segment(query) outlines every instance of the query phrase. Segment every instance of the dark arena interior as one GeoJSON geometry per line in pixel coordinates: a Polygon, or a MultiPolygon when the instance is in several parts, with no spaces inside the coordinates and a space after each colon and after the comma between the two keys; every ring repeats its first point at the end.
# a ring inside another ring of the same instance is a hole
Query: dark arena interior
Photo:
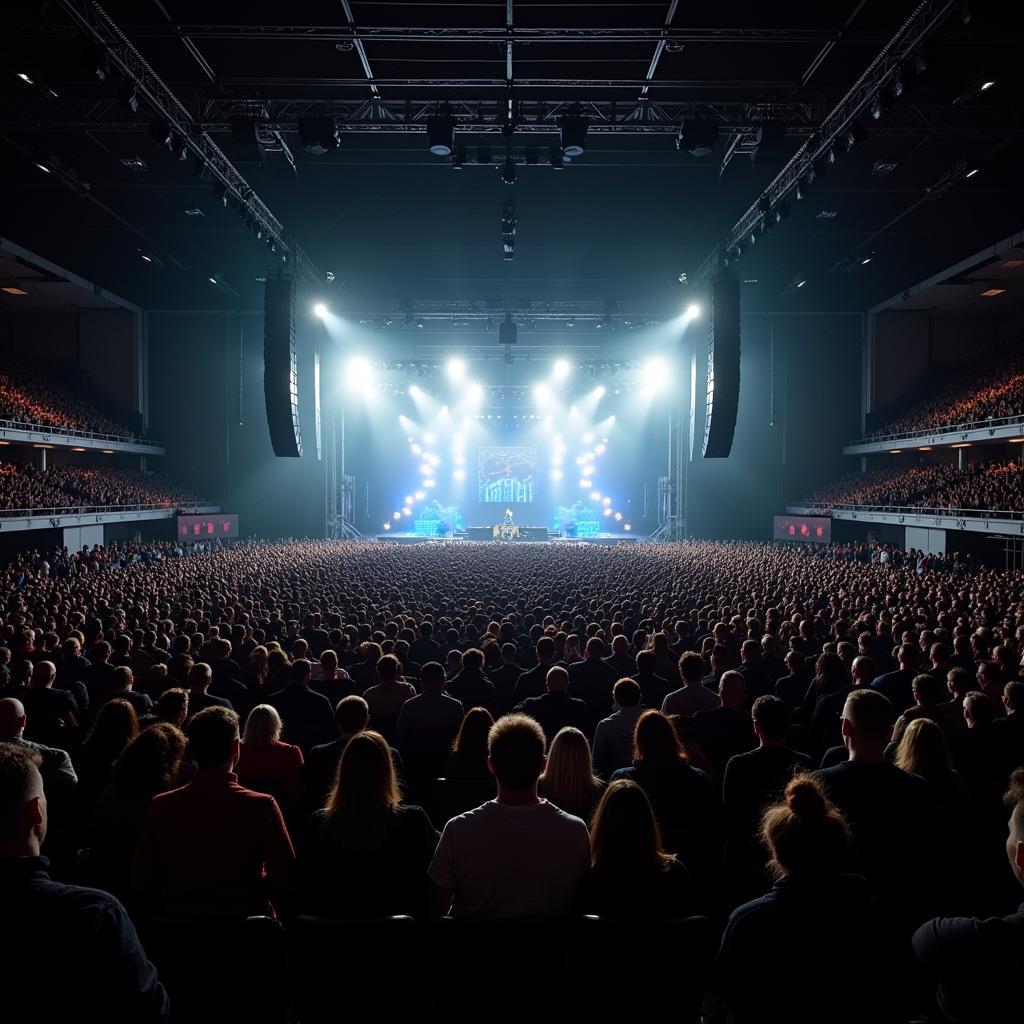
{"type": "Polygon", "coordinates": [[[1023,9],[1005,0],[451,2],[111,0],[7,0],[0,34],[0,1013],[11,1022],[326,1024],[355,1018],[431,1022],[668,1019],[686,1024],[1007,1024],[1024,1020],[1024,414],[1023,9]]]}

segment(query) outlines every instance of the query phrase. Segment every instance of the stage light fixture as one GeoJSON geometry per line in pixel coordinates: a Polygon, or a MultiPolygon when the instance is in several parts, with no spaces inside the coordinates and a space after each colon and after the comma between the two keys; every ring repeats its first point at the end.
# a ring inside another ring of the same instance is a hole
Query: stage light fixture
{"type": "Polygon", "coordinates": [[[416,500],[423,500],[426,496],[424,491],[420,490],[415,492],[415,496],[416,500]]]}
{"type": "Polygon", "coordinates": [[[423,397],[423,393],[421,389],[416,385],[411,385],[408,390],[410,397],[417,399],[423,397]]]}
{"type": "Polygon", "coordinates": [[[805,286],[807,282],[807,279],[800,277],[795,283],[796,288],[801,288],[805,286]]]}
{"type": "Polygon", "coordinates": [[[560,148],[556,145],[551,145],[548,151],[548,161],[553,170],[560,171],[565,169],[565,158],[560,148]]]}
{"type": "Polygon", "coordinates": [[[692,157],[703,157],[713,154],[719,131],[718,123],[704,118],[684,119],[677,134],[676,143],[678,149],[687,151],[692,157]]]}
{"type": "Polygon", "coordinates": [[[453,474],[454,479],[458,481],[462,481],[466,479],[466,474],[465,470],[460,468],[455,470],[453,474]]]}
{"type": "Polygon", "coordinates": [[[413,510],[407,506],[402,508],[402,513],[406,516],[410,516],[413,510]]]}
{"type": "Polygon", "coordinates": [[[550,397],[550,393],[547,387],[544,383],[538,383],[534,388],[534,397],[539,402],[546,402],[550,397]]]}
{"type": "MultiPolygon", "coordinates": [[[[603,516],[612,516],[612,510],[609,506],[603,509],[603,516]]],[[[609,500],[611,499],[606,499],[609,500]]]]}
{"type": "Polygon", "coordinates": [[[434,434],[430,432],[425,432],[423,435],[423,441],[427,444],[433,445],[436,441],[436,438],[434,434]]]}
{"type": "Polygon", "coordinates": [[[606,444],[600,443],[594,447],[594,451],[596,455],[601,455],[605,453],[606,449],[606,444]]]}
{"type": "Polygon", "coordinates": [[[428,145],[430,152],[436,156],[443,157],[451,155],[454,143],[455,119],[450,115],[442,114],[428,117],[427,124],[428,145]]]}
{"type": "Polygon", "coordinates": [[[979,90],[981,92],[985,92],[993,88],[996,84],[995,80],[986,80],[981,83],[979,90]]]}
{"type": "Polygon", "coordinates": [[[427,479],[423,481],[423,487],[429,489],[435,487],[436,481],[432,479],[427,479]]]}
{"type": "Polygon", "coordinates": [[[623,527],[624,531],[631,531],[632,528],[630,523],[625,523],[623,527]]]}
{"type": "Polygon", "coordinates": [[[375,375],[372,363],[365,357],[358,356],[352,358],[347,365],[347,379],[349,386],[352,390],[364,390],[373,387],[375,375]]]}
{"type": "Polygon", "coordinates": [[[509,185],[515,184],[516,178],[516,167],[515,162],[511,156],[506,156],[501,168],[500,175],[503,183],[509,185]]]}
{"type": "Polygon", "coordinates": [[[410,450],[413,455],[420,456],[422,453],[422,447],[418,444],[414,443],[410,445],[410,450]]]}
{"type": "Polygon", "coordinates": [[[477,383],[473,383],[469,389],[469,396],[471,401],[478,403],[484,398],[484,390],[481,384],[477,383]]]}
{"type": "Polygon", "coordinates": [[[970,178],[974,176],[979,172],[979,168],[975,167],[976,168],[972,168],[966,173],[965,178],[970,178]]]}
{"type": "Polygon", "coordinates": [[[401,513],[397,511],[393,513],[393,519],[397,521],[401,518],[401,513]]]}
{"type": "Polygon", "coordinates": [[[462,170],[466,161],[466,150],[464,146],[455,146],[452,153],[451,163],[453,170],[462,170]]]}
{"type": "Polygon", "coordinates": [[[464,361],[459,358],[452,358],[447,362],[446,370],[449,378],[456,381],[461,380],[465,377],[466,371],[466,366],[464,361]]]}
{"type": "Polygon", "coordinates": [[[607,496],[603,498],[603,504],[607,506],[611,505],[611,498],[607,496]]]}
{"type": "Polygon", "coordinates": [[[386,522],[383,524],[383,528],[385,531],[389,531],[391,527],[391,523],[390,522],[386,522]]]}
{"type": "Polygon", "coordinates": [[[882,106],[879,98],[876,96],[870,108],[871,117],[875,120],[879,120],[881,118],[882,110],[882,106]]]}
{"type": "Polygon", "coordinates": [[[553,469],[550,474],[551,480],[556,481],[561,481],[564,476],[562,470],[558,469],[553,469]]]}
{"type": "Polygon", "coordinates": [[[405,505],[407,506],[411,506],[414,500],[413,496],[407,496],[405,500],[405,505]]]}
{"type": "Polygon", "coordinates": [[[597,491],[592,491],[590,494],[590,499],[594,501],[601,501],[602,495],[597,491]]]}
{"type": "Polygon", "coordinates": [[[560,142],[562,154],[571,158],[582,156],[585,151],[588,123],[587,118],[579,114],[572,114],[562,118],[559,125],[560,129],[560,142]]]}
{"type": "Polygon", "coordinates": [[[687,306],[685,315],[688,320],[691,320],[699,318],[701,313],[700,306],[694,302],[687,306]]]}
{"type": "Polygon", "coordinates": [[[553,374],[558,379],[564,379],[568,377],[571,371],[571,367],[567,359],[561,358],[556,360],[553,366],[553,374]]]}
{"type": "Polygon", "coordinates": [[[328,314],[327,306],[323,303],[316,303],[313,308],[314,315],[321,319],[325,319],[328,314]]]}
{"type": "Polygon", "coordinates": [[[581,488],[586,489],[591,487],[592,483],[591,479],[585,478],[581,478],[579,482],[581,488]]]}
{"type": "Polygon", "coordinates": [[[624,518],[621,512],[615,512],[614,517],[616,521],[620,521],[624,518]]]}
{"type": "Polygon", "coordinates": [[[606,393],[606,388],[602,385],[598,385],[591,394],[598,400],[603,397],[606,393]]]}

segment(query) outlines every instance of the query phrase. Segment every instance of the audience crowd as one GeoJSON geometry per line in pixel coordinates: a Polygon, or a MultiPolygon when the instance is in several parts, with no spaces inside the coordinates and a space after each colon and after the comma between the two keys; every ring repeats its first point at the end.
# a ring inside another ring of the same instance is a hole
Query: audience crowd
{"type": "Polygon", "coordinates": [[[870,435],[877,436],[923,431],[954,430],[967,424],[1024,414],[1024,348],[1019,342],[1007,346],[1004,350],[987,356],[973,366],[957,368],[944,383],[931,389],[927,398],[915,404],[904,413],[870,435]]]}
{"type": "Polygon", "coordinates": [[[202,499],[154,472],[141,472],[109,468],[99,469],[52,465],[44,470],[35,465],[0,462],[0,510],[51,508],[73,509],[92,506],[135,505],[159,505],[171,508],[201,504],[202,499]]]}
{"type": "Polygon", "coordinates": [[[961,470],[954,463],[946,463],[907,467],[895,466],[863,473],[851,474],[828,486],[818,489],[807,502],[816,506],[859,505],[916,507],[941,510],[977,510],[981,511],[1006,510],[1018,511],[1024,507],[1024,467],[1017,461],[971,463],[961,470]]]}
{"type": "Polygon", "coordinates": [[[313,541],[238,544],[188,556],[172,546],[23,554],[0,574],[0,926],[8,936],[11,1020],[91,1015],[107,1020],[330,1019],[369,1006],[412,1007],[438,1019],[519,1016],[541,997],[526,973],[487,1010],[477,1000],[501,969],[532,957],[552,1013],[568,993],[592,993],[587,1016],[616,1020],[633,1002],[645,970],[669,984],[679,1019],[715,1021],[1013,1021],[1024,1003],[1024,907],[1017,911],[1024,866],[1024,575],[981,568],[867,558],[857,549],[698,542],[622,547],[440,543],[419,546],[313,541]],[[586,976],[606,960],[607,985],[586,976]]]}
{"type": "Polygon", "coordinates": [[[123,424],[103,414],[41,367],[20,365],[9,356],[5,356],[4,365],[0,370],[0,419],[54,428],[127,437],[134,436],[133,432],[123,424]]]}

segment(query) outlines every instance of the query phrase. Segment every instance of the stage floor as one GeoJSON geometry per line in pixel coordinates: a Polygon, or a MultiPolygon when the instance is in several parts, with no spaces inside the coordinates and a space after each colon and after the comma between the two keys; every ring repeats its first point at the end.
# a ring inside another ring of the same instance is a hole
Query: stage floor
{"type": "Polygon", "coordinates": [[[453,538],[424,537],[411,533],[399,533],[387,531],[379,533],[373,538],[379,541],[404,544],[429,543],[469,543],[515,545],[538,544],[574,545],[581,544],[612,546],[619,544],[633,544],[645,542],[649,539],[645,536],[604,533],[585,538],[551,538],[544,540],[521,539],[506,541],[495,540],[471,541],[466,537],[457,535],[453,538]]]}

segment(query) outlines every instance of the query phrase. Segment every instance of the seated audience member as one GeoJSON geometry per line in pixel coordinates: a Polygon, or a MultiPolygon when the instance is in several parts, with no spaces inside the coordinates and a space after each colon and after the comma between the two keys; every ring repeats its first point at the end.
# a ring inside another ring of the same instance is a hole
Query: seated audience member
{"type": "Polygon", "coordinates": [[[808,736],[811,752],[818,754],[842,743],[841,730],[842,711],[848,694],[856,689],[870,686],[877,674],[875,664],[872,658],[866,655],[859,655],[854,658],[851,664],[851,678],[850,683],[820,697],[815,705],[808,729],[808,736]]]}
{"type": "Polygon", "coordinates": [[[679,715],[689,717],[697,712],[717,708],[722,704],[717,694],[702,684],[704,673],[704,662],[700,655],[693,652],[686,652],[679,658],[678,671],[683,683],[681,688],[667,695],[661,705],[661,711],[667,715],[679,715]]]}
{"type": "Polygon", "coordinates": [[[898,745],[906,729],[911,722],[923,718],[931,720],[945,732],[947,719],[939,709],[948,692],[943,681],[928,673],[921,673],[915,676],[912,684],[914,703],[899,716],[894,726],[892,738],[893,749],[898,745]]]}
{"type": "Polygon", "coordinates": [[[242,788],[233,770],[239,755],[238,716],[228,708],[211,707],[194,716],[187,727],[189,751],[198,768],[195,778],[183,787],[154,797],[147,812],[132,870],[132,887],[146,909],[164,916],[195,918],[234,918],[266,914],[286,907],[291,881],[294,852],[280,811],[273,797],[242,788]]]}
{"type": "Polygon", "coordinates": [[[488,763],[489,752],[488,743],[489,733],[494,721],[489,712],[483,708],[471,708],[466,713],[454,740],[445,768],[445,777],[456,781],[488,781],[494,777],[488,763]]]}
{"type": "Polygon", "coordinates": [[[864,876],[882,902],[883,911],[902,922],[912,920],[928,897],[926,882],[932,882],[927,868],[915,854],[921,836],[935,833],[935,812],[926,782],[886,761],[884,754],[892,732],[892,705],[878,689],[857,689],[848,696],[843,715],[842,732],[849,760],[818,772],[815,777],[849,823],[852,841],[852,868],[864,876]]]}
{"type": "Polygon", "coordinates": [[[539,725],[526,715],[507,715],[492,726],[488,740],[488,763],[497,781],[497,798],[447,822],[428,872],[438,891],[438,902],[443,912],[459,917],[496,919],[558,917],[570,912],[578,886],[590,863],[590,839],[585,823],[537,796],[537,782],[545,767],[545,738],[539,725]]]}
{"type": "Polygon", "coordinates": [[[420,783],[443,775],[446,761],[463,720],[463,708],[460,702],[444,692],[446,681],[443,666],[437,662],[428,662],[419,670],[422,692],[404,703],[398,716],[397,731],[407,769],[409,779],[420,783]]]}
{"type": "Polygon", "coordinates": [[[1004,760],[999,749],[998,736],[994,728],[995,708],[990,698],[979,691],[973,690],[966,694],[963,703],[964,718],[967,728],[966,733],[960,737],[960,755],[959,762],[966,781],[981,804],[990,807],[995,804],[999,793],[1005,789],[1004,760]]]}
{"type": "Polygon", "coordinates": [[[692,882],[685,867],[679,859],[663,850],[659,830],[648,798],[641,787],[627,780],[619,780],[609,786],[598,803],[591,828],[592,856],[591,865],[581,884],[577,905],[581,912],[612,919],[644,920],[682,917],[694,912],[695,902],[692,882]]]}
{"type": "Polygon", "coordinates": [[[338,657],[335,651],[331,649],[327,649],[322,652],[319,664],[319,675],[311,680],[310,686],[314,691],[321,694],[327,698],[332,708],[343,698],[355,693],[355,685],[346,670],[339,667],[338,657]]]}
{"type": "Polygon", "coordinates": [[[905,643],[900,645],[897,653],[898,669],[885,673],[874,680],[871,685],[888,699],[897,716],[913,705],[913,682],[920,659],[920,649],[912,644],[905,643]]]}
{"type": "Polygon", "coordinates": [[[153,706],[153,719],[158,722],[165,722],[181,728],[188,717],[189,709],[189,691],[179,687],[172,687],[163,691],[153,706]]]}
{"type": "Polygon", "coordinates": [[[568,726],[560,729],[551,740],[545,769],[539,780],[538,793],[558,808],[589,823],[602,792],[604,783],[593,774],[590,746],[585,735],[577,728],[568,726]]]}
{"type": "Polygon", "coordinates": [[[20,744],[0,743],[0,928],[11,941],[4,941],[4,972],[7,979],[3,1000],[5,1017],[12,1021],[104,1020],[121,1024],[145,1024],[169,1019],[169,1002],[152,964],[147,960],[133,925],[121,903],[109,893],[52,882],[48,874],[49,862],[39,854],[48,828],[47,802],[35,752],[20,744]],[[73,955],[62,958],[59,975],[55,978],[53,960],[45,951],[51,949],[55,936],[73,955]]]}
{"type": "Polygon", "coordinates": [[[948,735],[962,735],[962,731],[966,729],[966,723],[964,715],[964,698],[974,687],[974,678],[970,672],[961,667],[951,667],[946,676],[946,686],[948,697],[944,702],[940,703],[937,709],[944,717],[948,735]]]}
{"type": "Polygon", "coordinates": [[[648,709],[660,709],[666,697],[674,689],[670,680],[658,674],[656,670],[657,660],[653,651],[647,650],[640,650],[636,656],[636,673],[634,679],[641,689],[643,706],[648,709]]]}
{"type": "MultiPolygon", "coordinates": [[[[920,963],[937,987],[937,1001],[944,1020],[960,1024],[986,1024],[1019,1019],[1024,999],[1024,976],[1018,967],[1024,960],[1024,907],[1023,903],[1015,913],[1000,918],[942,917],[930,920],[918,928],[913,938],[914,951],[920,963]]],[[[1009,832],[1005,848],[1011,870],[1019,883],[1024,884],[1024,770],[1018,769],[1013,773],[1005,800],[1010,809],[1009,832]]]]}
{"type": "Polygon", "coordinates": [[[804,657],[798,651],[792,650],[785,655],[784,662],[787,672],[776,681],[774,691],[776,696],[783,700],[793,711],[800,708],[809,685],[810,681],[804,657]]]}
{"type": "MultiPolygon", "coordinates": [[[[582,700],[588,709],[590,722],[595,723],[608,716],[611,711],[613,686],[617,676],[610,666],[604,661],[605,647],[604,642],[600,637],[592,636],[587,640],[584,650],[583,660],[570,666],[568,671],[569,679],[569,691],[574,698],[582,700]]],[[[546,732],[548,736],[553,734],[546,732]]]]}
{"type": "Polygon", "coordinates": [[[815,764],[810,757],[789,748],[785,743],[790,717],[789,707],[779,697],[764,695],[755,700],[751,714],[758,745],[756,749],[733,756],[727,764],[723,780],[722,813],[725,836],[725,865],[735,891],[745,896],[764,889],[766,858],[758,833],[762,810],[777,801],[794,775],[813,768],[815,764]]]}
{"type": "Polygon", "coordinates": [[[89,859],[88,871],[98,884],[119,894],[127,891],[131,862],[152,797],[174,788],[178,781],[186,743],[184,735],[178,727],[167,723],[156,723],[143,730],[129,743],[115,764],[112,783],[99,796],[94,806],[88,828],[89,859]]]}
{"type": "Polygon", "coordinates": [[[496,708],[496,693],[494,685],[484,673],[484,656],[481,650],[472,647],[463,652],[461,669],[447,684],[448,695],[460,702],[463,707],[485,707],[494,715],[496,708]]]}
{"type": "Polygon", "coordinates": [[[402,804],[388,744],[377,732],[363,731],[347,742],[326,805],[312,815],[301,840],[296,867],[296,910],[302,913],[339,918],[376,917],[403,914],[423,916],[433,909],[427,871],[437,844],[437,834],[421,807],[402,804]]]}
{"type": "Polygon", "coordinates": [[[41,660],[34,663],[28,689],[20,696],[28,717],[28,738],[45,745],[57,747],[70,751],[72,739],[79,723],[77,717],[78,710],[74,698],[68,691],[54,688],[53,684],[56,678],[56,667],[53,662],[41,660]]]}
{"type": "Polygon", "coordinates": [[[613,701],[615,709],[611,715],[597,724],[593,747],[594,772],[600,777],[606,779],[619,769],[627,767],[632,763],[634,736],[637,722],[642,712],[640,687],[632,678],[624,678],[617,681],[613,689],[613,701]]]}
{"type": "Polygon", "coordinates": [[[89,696],[89,703],[91,707],[96,706],[104,701],[109,697],[114,666],[110,662],[112,651],[110,644],[103,640],[98,640],[90,650],[89,660],[90,664],[85,674],[84,680],[89,696]]]}
{"type": "Polygon", "coordinates": [[[331,741],[334,731],[332,720],[331,706],[325,697],[309,687],[310,665],[308,661],[298,659],[290,666],[288,683],[284,688],[271,695],[266,702],[277,710],[283,723],[283,738],[285,742],[299,747],[304,755],[317,745],[331,741]]]}
{"type": "Polygon", "coordinates": [[[774,692],[774,686],[775,680],[763,658],[761,645],[757,640],[749,639],[743,642],[740,647],[740,656],[741,664],[737,670],[744,677],[747,687],[747,699],[751,703],[762,695],[774,692]]]}
{"type": "Polygon", "coordinates": [[[212,682],[212,671],[209,665],[203,662],[199,662],[191,665],[187,673],[187,684],[189,692],[189,716],[194,716],[206,708],[215,706],[233,710],[230,701],[210,693],[209,688],[212,682]]]}
{"type": "Polygon", "coordinates": [[[569,695],[570,677],[568,671],[560,666],[553,666],[548,670],[546,682],[547,692],[541,696],[530,698],[518,705],[515,710],[534,718],[540,725],[546,736],[553,737],[560,729],[571,726],[580,729],[588,729],[590,717],[588,705],[582,700],[569,695]]]}
{"type": "Polygon", "coordinates": [[[273,796],[287,822],[298,811],[300,797],[300,781],[303,763],[302,753],[298,746],[281,742],[282,720],[276,709],[270,705],[260,704],[252,709],[246,719],[236,770],[239,784],[245,788],[273,796]]]}
{"type": "Polygon", "coordinates": [[[449,680],[453,679],[461,672],[463,665],[463,654],[461,650],[453,647],[446,656],[444,664],[445,664],[446,676],[449,680]]]}
{"type": "Polygon", "coordinates": [[[118,666],[113,673],[111,681],[111,697],[128,701],[133,707],[138,718],[149,714],[152,708],[152,700],[147,694],[133,690],[134,678],[131,668],[124,666],[118,666]]]}
{"type": "Polygon", "coordinates": [[[392,743],[397,740],[397,721],[403,706],[409,699],[416,696],[416,688],[401,678],[401,664],[394,655],[386,654],[381,656],[376,663],[378,682],[364,691],[363,696],[367,703],[376,729],[392,743]]]}
{"type": "Polygon", "coordinates": [[[758,1024],[765,1021],[785,1021],[789,1024],[861,1024],[866,1021],[900,1021],[895,968],[887,925],[862,878],[843,874],[849,843],[848,827],[841,812],[828,802],[819,784],[806,775],[789,781],[782,802],[765,810],[761,831],[777,881],[768,893],[733,910],[725,930],[712,977],[712,991],[727,1008],[731,1024],[758,1024]],[[872,951],[870,970],[858,971],[857,984],[848,984],[850,965],[859,962],[867,949],[872,951]],[[795,964],[799,964],[799,981],[786,982],[795,964]]]}
{"type": "Polygon", "coordinates": [[[747,704],[746,684],[742,675],[730,670],[721,675],[719,696],[722,706],[698,712],[693,717],[694,733],[705,755],[712,764],[715,784],[720,787],[726,765],[732,756],[753,749],[756,741],[747,704]]]}
{"type": "Polygon", "coordinates": [[[678,853],[684,846],[688,834],[710,827],[715,821],[715,796],[713,786],[705,774],[688,763],[672,722],[660,712],[652,709],[644,712],[639,718],[635,734],[633,765],[615,772],[610,781],[627,779],[640,785],[650,799],[666,849],[678,853]]]}
{"type": "Polygon", "coordinates": [[[517,650],[515,643],[508,642],[502,644],[500,650],[501,664],[489,672],[489,676],[495,688],[495,711],[498,716],[508,713],[515,704],[514,695],[519,680],[523,673],[522,668],[516,664],[517,650]]]}
{"type": "Polygon", "coordinates": [[[1024,682],[1013,680],[1005,684],[1002,702],[1006,715],[993,722],[993,733],[998,751],[1007,777],[1017,768],[1024,766],[1024,682]]]}
{"type": "Polygon", "coordinates": [[[636,670],[636,661],[629,653],[629,639],[622,633],[617,633],[612,640],[612,654],[603,659],[611,670],[615,679],[633,676],[636,670]]]}
{"type": "Polygon", "coordinates": [[[532,697],[542,696],[546,691],[546,679],[549,668],[555,663],[556,649],[554,639],[545,635],[538,638],[535,648],[536,665],[523,673],[517,681],[513,694],[513,702],[517,705],[532,697]]]}
{"type": "Polygon", "coordinates": [[[112,782],[114,765],[124,750],[139,733],[137,717],[133,708],[128,702],[118,699],[104,701],[76,757],[76,766],[79,782],[76,792],[76,801],[84,820],[88,820],[94,800],[112,782]]]}
{"type": "Polygon", "coordinates": [[[81,644],[77,637],[68,637],[61,646],[61,657],[56,661],[57,669],[57,677],[53,685],[57,688],[69,692],[75,700],[80,721],[87,720],[89,709],[89,693],[84,681],[90,666],[89,660],[81,655],[81,644]]]}
{"type": "Polygon", "coordinates": [[[984,659],[978,663],[976,673],[976,688],[985,694],[993,703],[996,717],[1000,717],[1003,713],[1002,697],[1003,691],[1003,682],[1002,673],[999,666],[994,660],[984,659]]]}

